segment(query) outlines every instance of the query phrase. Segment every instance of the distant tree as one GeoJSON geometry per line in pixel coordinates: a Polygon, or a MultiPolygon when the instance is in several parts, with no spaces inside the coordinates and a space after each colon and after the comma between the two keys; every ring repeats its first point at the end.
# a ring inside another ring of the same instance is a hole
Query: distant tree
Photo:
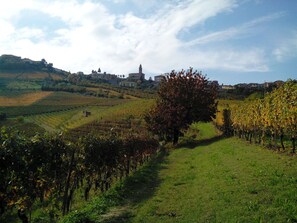
{"type": "Polygon", "coordinates": [[[202,74],[190,68],[188,71],[183,70],[179,72],[173,71],[162,80],[158,93],[156,104],[149,113],[146,114],[145,118],[149,130],[158,135],[167,141],[172,141],[174,145],[177,143],[181,132],[181,130],[188,128],[191,123],[199,121],[209,121],[215,116],[217,104],[216,102],[217,90],[218,86],[213,82],[208,81],[202,74]]]}
{"type": "Polygon", "coordinates": [[[42,66],[45,67],[46,67],[47,63],[48,62],[44,59],[42,59],[41,62],[42,66]]]}
{"type": "Polygon", "coordinates": [[[53,63],[49,63],[48,62],[47,67],[49,71],[53,71],[53,63]]]}
{"type": "Polygon", "coordinates": [[[99,67],[98,72],[99,73],[101,73],[101,69],[99,67]]]}

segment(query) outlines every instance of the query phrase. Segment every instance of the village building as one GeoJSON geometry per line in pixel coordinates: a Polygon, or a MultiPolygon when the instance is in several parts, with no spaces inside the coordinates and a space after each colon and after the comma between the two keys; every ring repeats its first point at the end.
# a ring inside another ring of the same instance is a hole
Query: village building
{"type": "Polygon", "coordinates": [[[220,86],[222,90],[233,90],[236,88],[232,85],[223,85],[223,84],[220,86]]]}
{"type": "Polygon", "coordinates": [[[142,65],[140,64],[139,68],[139,72],[137,73],[129,73],[128,78],[129,81],[137,82],[138,81],[142,81],[140,82],[144,81],[145,77],[145,75],[142,71],[142,65]]]}
{"type": "Polygon", "coordinates": [[[158,83],[160,83],[162,80],[163,79],[165,78],[165,75],[156,75],[158,76],[154,76],[154,81],[158,83]]]}
{"type": "Polygon", "coordinates": [[[119,82],[120,78],[118,78],[124,75],[120,75],[110,74],[105,72],[101,73],[101,71],[99,72],[92,70],[92,73],[90,75],[91,78],[95,80],[102,80],[106,81],[112,85],[117,86],[119,82]]]}
{"type": "Polygon", "coordinates": [[[119,85],[122,87],[126,87],[133,88],[137,86],[137,83],[135,82],[129,81],[125,80],[127,81],[121,81],[119,85]]]}

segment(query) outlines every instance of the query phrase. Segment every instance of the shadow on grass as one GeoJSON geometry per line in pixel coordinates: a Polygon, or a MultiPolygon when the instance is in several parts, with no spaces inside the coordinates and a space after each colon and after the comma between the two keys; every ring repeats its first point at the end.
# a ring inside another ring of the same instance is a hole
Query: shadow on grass
{"type": "Polygon", "coordinates": [[[106,214],[102,216],[101,223],[124,222],[130,222],[134,215],[131,209],[134,206],[148,199],[154,195],[156,189],[161,182],[161,180],[159,177],[159,170],[166,168],[163,164],[166,164],[166,157],[169,153],[165,151],[161,151],[157,156],[150,161],[143,167],[124,180],[120,185],[116,187],[112,197],[115,195],[119,197],[119,201],[113,211],[111,208],[106,214]]]}
{"type": "Polygon", "coordinates": [[[132,176],[125,179],[123,188],[125,193],[125,199],[130,202],[134,203],[137,202],[137,203],[147,199],[153,195],[154,191],[154,190],[161,182],[160,178],[159,177],[159,171],[162,169],[167,168],[162,165],[167,163],[166,157],[169,153],[165,151],[161,151],[156,158],[152,160],[145,166],[139,170],[135,172],[132,176]]]}
{"type": "Polygon", "coordinates": [[[182,142],[178,144],[178,148],[183,149],[193,149],[197,147],[198,146],[202,146],[209,145],[213,143],[221,140],[225,138],[228,138],[228,136],[222,135],[218,135],[216,136],[211,138],[198,140],[199,139],[193,139],[189,141],[182,142]]]}

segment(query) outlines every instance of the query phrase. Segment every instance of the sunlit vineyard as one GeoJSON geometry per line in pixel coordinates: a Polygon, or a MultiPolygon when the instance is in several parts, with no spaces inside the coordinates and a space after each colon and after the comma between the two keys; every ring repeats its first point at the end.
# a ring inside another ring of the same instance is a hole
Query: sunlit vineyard
{"type": "Polygon", "coordinates": [[[82,115],[82,109],[84,108],[80,108],[76,109],[72,109],[65,111],[56,112],[48,113],[37,115],[30,116],[25,119],[28,121],[34,123],[40,126],[46,130],[51,132],[65,130],[67,125],[66,123],[69,123],[71,119],[72,120],[74,116],[80,114],[81,117],[82,115]]]}
{"type": "Polygon", "coordinates": [[[37,124],[45,129],[49,131],[61,131],[65,130],[74,129],[92,122],[97,121],[106,120],[113,121],[125,119],[127,117],[140,118],[146,110],[147,111],[154,102],[153,100],[143,100],[140,99],[136,100],[132,100],[122,104],[114,105],[106,106],[108,105],[87,106],[71,109],[64,111],[54,112],[37,115],[33,115],[26,118],[27,121],[37,124]],[[83,111],[87,111],[91,114],[87,117],[83,116],[83,111]]]}
{"type": "Polygon", "coordinates": [[[0,96],[0,102],[1,106],[13,107],[20,106],[27,106],[37,102],[42,99],[51,95],[53,93],[51,92],[39,92],[41,91],[37,92],[26,93],[22,95],[15,97],[8,97],[10,96],[3,97],[5,96],[0,96]]]}
{"type": "Polygon", "coordinates": [[[218,100],[218,103],[216,117],[214,121],[214,122],[219,128],[223,126],[224,121],[223,118],[223,110],[226,109],[231,109],[236,107],[240,105],[245,102],[242,100],[231,100],[222,99],[218,100]]]}
{"type": "Polygon", "coordinates": [[[105,98],[101,98],[90,96],[86,96],[78,94],[63,92],[52,92],[54,93],[46,92],[42,92],[38,91],[36,92],[12,92],[7,93],[3,98],[7,104],[11,104],[21,100],[26,95],[46,95],[48,96],[39,99],[32,97],[28,97],[31,101],[29,106],[20,106],[21,104],[17,106],[8,106],[2,105],[0,108],[0,112],[6,113],[8,117],[27,116],[47,113],[65,111],[72,109],[82,108],[86,106],[94,105],[107,106],[111,106],[121,104],[130,100],[122,99],[113,98],[115,99],[105,98]]]}
{"type": "Polygon", "coordinates": [[[270,93],[265,95],[263,100],[258,99],[250,102],[246,102],[236,107],[231,109],[231,118],[235,134],[250,141],[254,141],[258,143],[268,143],[272,146],[277,147],[277,143],[279,140],[282,149],[285,149],[284,140],[290,140],[292,143],[292,152],[295,152],[295,142],[297,131],[297,85],[296,81],[288,81],[282,86],[270,93]]]}

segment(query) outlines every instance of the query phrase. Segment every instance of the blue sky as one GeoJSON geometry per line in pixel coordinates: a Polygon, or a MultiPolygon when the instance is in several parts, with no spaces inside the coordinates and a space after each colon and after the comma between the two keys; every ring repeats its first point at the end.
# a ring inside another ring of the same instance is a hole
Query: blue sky
{"type": "Polygon", "coordinates": [[[100,67],[102,71],[117,74],[126,74],[137,71],[139,64],[142,64],[146,78],[175,70],[186,69],[192,67],[206,74],[208,78],[226,84],[233,84],[247,82],[258,82],[293,79],[297,79],[297,0],[159,0],[30,0],[6,0],[1,2],[0,13],[0,54],[12,54],[36,60],[45,59],[56,67],[73,72],[81,71],[88,73],[100,67]]]}

